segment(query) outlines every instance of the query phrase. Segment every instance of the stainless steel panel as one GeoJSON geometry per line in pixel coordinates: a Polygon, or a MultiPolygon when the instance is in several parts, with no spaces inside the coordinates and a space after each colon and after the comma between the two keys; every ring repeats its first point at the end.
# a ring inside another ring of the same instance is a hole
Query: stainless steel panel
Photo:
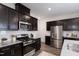
{"type": "Polygon", "coordinates": [[[63,41],[61,40],[55,40],[51,41],[51,46],[57,48],[62,48],[62,45],[63,41]]]}
{"type": "Polygon", "coordinates": [[[62,26],[52,26],[51,29],[51,38],[58,39],[62,39],[62,35],[63,37],[62,32],[62,26]]]}
{"type": "Polygon", "coordinates": [[[62,48],[63,38],[62,40],[63,35],[62,26],[52,26],[51,29],[51,46],[55,47],[56,48],[62,48]]]}

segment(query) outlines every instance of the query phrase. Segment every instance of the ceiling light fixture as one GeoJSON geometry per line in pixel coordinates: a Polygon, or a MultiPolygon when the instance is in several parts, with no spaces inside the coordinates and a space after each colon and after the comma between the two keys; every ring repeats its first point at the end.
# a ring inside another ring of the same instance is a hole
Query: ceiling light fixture
{"type": "Polygon", "coordinates": [[[49,11],[51,11],[51,8],[48,8],[49,11]]]}

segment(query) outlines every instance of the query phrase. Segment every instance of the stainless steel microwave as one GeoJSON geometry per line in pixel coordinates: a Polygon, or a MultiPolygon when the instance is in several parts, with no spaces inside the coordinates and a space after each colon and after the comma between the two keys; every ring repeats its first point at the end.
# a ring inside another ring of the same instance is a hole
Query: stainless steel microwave
{"type": "Polygon", "coordinates": [[[31,23],[20,21],[19,22],[19,30],[29,30],[31,27],[31,23]]]}

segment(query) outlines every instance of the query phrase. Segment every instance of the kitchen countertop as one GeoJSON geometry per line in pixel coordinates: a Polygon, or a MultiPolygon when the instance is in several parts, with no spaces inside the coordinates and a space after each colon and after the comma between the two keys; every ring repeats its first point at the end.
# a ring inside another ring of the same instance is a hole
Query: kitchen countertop
{"type": "Polygon", "coordinates": [[[73,40],[64,40],[64,42],[61,52],[61,56],[79,56],[79,41],[73,40]]]}
{"type": "Polygon", "coordinates": [[[0,48],[4,47],[15,44],[22,43],[22,41],[17,40],[15,41],[5,41],[1,43],[0,44],[0,48]]]}
{"type": "Polygon", "coordinates": [[[72,40],[79,40],[79,38],[75,38],[67,37],[63,37],[63,39],[72,40]]]}

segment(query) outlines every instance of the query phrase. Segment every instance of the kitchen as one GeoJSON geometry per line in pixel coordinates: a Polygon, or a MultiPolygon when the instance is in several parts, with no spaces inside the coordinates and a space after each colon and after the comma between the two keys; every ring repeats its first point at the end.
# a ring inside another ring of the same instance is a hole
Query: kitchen
{"type": "MultiPolygon", "coordinates": [[[[60,25],[64,26],[62,34],[61,35],[63,36],[62,41],[64,37],[64,39],[70,39],[72,40],[73,39],[78,40],[74,38],[78,38],[78,16],[79,16],[78,12],[77,10],[79,9],[75,10],[75,9],[71,11],[74,11],[74,10],[77,11],[77,12],[70,13],[68,12],[70,14],[60,15],[59,16],[57,15],[51,18],[45,18],[45,21],[43,15],[46,16],[50,15],[48,16],[50,17],[52,15],[50,11],[51,11],[51,8],[47,8],[48,10],[45,11],[46,12],[48,11],[48,14],[47,15],[43,14],[43,12],[44,10],[42,10],[42,12],[38,9],[37,8],[39,5],[40,10],[41,9],[41,6],[43,6],[42,8],[45,8],[45,6],[48,6],[46,5],[50,6],[54,5],[55,4],[50,5],[52,4],[41,4],[43,3],[39,4],[39,3],[35,5],[36,4],[26,3],[20,3],[22,4],[18,3],[16,4],[14,3],[2,3],[4,4],[0,4],[0,7],[3,8],[0,12],[0,18],[3,19],[3,21],[1,19],[0,24],[1,22],[0,28],[1,32],[0,30],[0,37],[1,35],[0,39],[3,39],[1,40],[0,40],[1,44],[0,47],[5,46],[7,45],[5,44],[9,44],[6,42],[4,41],[8,40],[9,42],[10,45],[11,44],[9,47],[11,51],[7,50],[9,51],[10,54],[7,54],[10,55],[11,53],[12,57],[14,54],[14,56],[16,55],[17,57],[17,53],[14,51],[13,47],[14,48],[17,50],[19,50],[15,48],[16,46],[16,44],[14,44],[19,42],[20,43],[21,47],[17,47],[20,49],[22,50],[20,51],[23,51],[22,47],[23,48],[25,48],[25,47],[24,47],[21,45],[24,45],[24,46],[28,44],[30,44],[33,43],[29,49],[29,47],[29,45],[28,46],[27,48],[26,46],[26,54],[25,51],[23,52],[21,52],[21,54],[18,52],[18,54],[22,55],[20,54],[24,55],[28,56],[33,55],[36,53],[36,48],[37,50],[41,50],[43,47],[44,49],[43,44],[48,46],[50,47],[46,49],[48,49],[51,48],[50,43],[50,33],[51,35],[50,28],[51,26],[62,26],[60,25]],[[36,13],[37,15],[39,11],[39,14],[42,13],[42,15],[41,16],[43,17],[39,17],[33,13],[36,11],[36,13]],[[46,39],[47,35],[49,37],[48,40],[49,41],[46,41],[47,37],[46,39]],[[17,42],[16,40],[15,38],[17,37],[18,40],[21,40],[17,42]],[[30,50],[30,51],[29,54],[28,52],[27,54],[28,50],[30,50]],[[22,40],[19,39],[23,38],[22,39],[22,40]],[[25,39],[26,37],[27,39],[27,40],[25,39]],[[6,18],[6,21],[4,21],[5,20],[6,18]],[[24,38],[21,37],[23,36],[24,38]],[[27,21],[26,19],[27,17],[27,21]],[[75,18],[75,22],[74,20],[75,18]],[[19,21],[19,23],[17,22],[19,21]],[[31,51],[30,49],[32,49],[31,51]],[[18,19],[19,17],[19,20],[18,19]],[[52,25],[51,24],[52,22],[52,25]],[[45,43],[47,44],[44,44],[45,43]],[[13,44],[15,45],[12,45],[13,44]],[[37,11],[36,10],[37,9],[37,11]]],[[[75,8],[76,4],[73,4],[72,5],[66,4],[68,5],[64,4],[69,8],[74,6],[73,5],[74,5],[75,8]],[[71,7],[68,7],[69,6],[71,7]]],[[[61,4],[57,4],[59,5],[54,7],[54,6],[52,7],[56,8],[58,8],[56,7],[61,6],[63,5],[61,4]]],[[[58,54],[62,53],[61,56],[62,55],[64,54],[62,52],[63,51],[62,45],[61,45],[62,50],[62,51],[59,52],[61,53],[58,54]]],[[[46,54],[50,55],[52,54],[46,51],[43,53],[48,53],[46,54]]],[[[4,55],[3,51],[1,51],[1,55],[2,54],[4,55]]],[[[58,10],[56,9],[56,11],[61,10],[60,8],[58,10]]],[[[41,55],[45,56],[45,54],[43,54],[41,55]]],[[[6,54],[5,55],[8,53],[6,52],[5,52],[6,54]]],[[[65,8],[63,7],[61,7],[61,8],[65,8]]],[[[71,9],[69,10],[70,12],[71,10],[71,9]]],[[[38,54],[40,55],[42,53],[38,54]]],[[[67,12],[66,9],[65,11],[67,12]]],[[[1,50],[3,50],[2,48],[1,50]]],[[[57,49],[60,50],[61,49],[57,49]]],[[[5,51],[5,48],[4,49],[5,51]]]]}

